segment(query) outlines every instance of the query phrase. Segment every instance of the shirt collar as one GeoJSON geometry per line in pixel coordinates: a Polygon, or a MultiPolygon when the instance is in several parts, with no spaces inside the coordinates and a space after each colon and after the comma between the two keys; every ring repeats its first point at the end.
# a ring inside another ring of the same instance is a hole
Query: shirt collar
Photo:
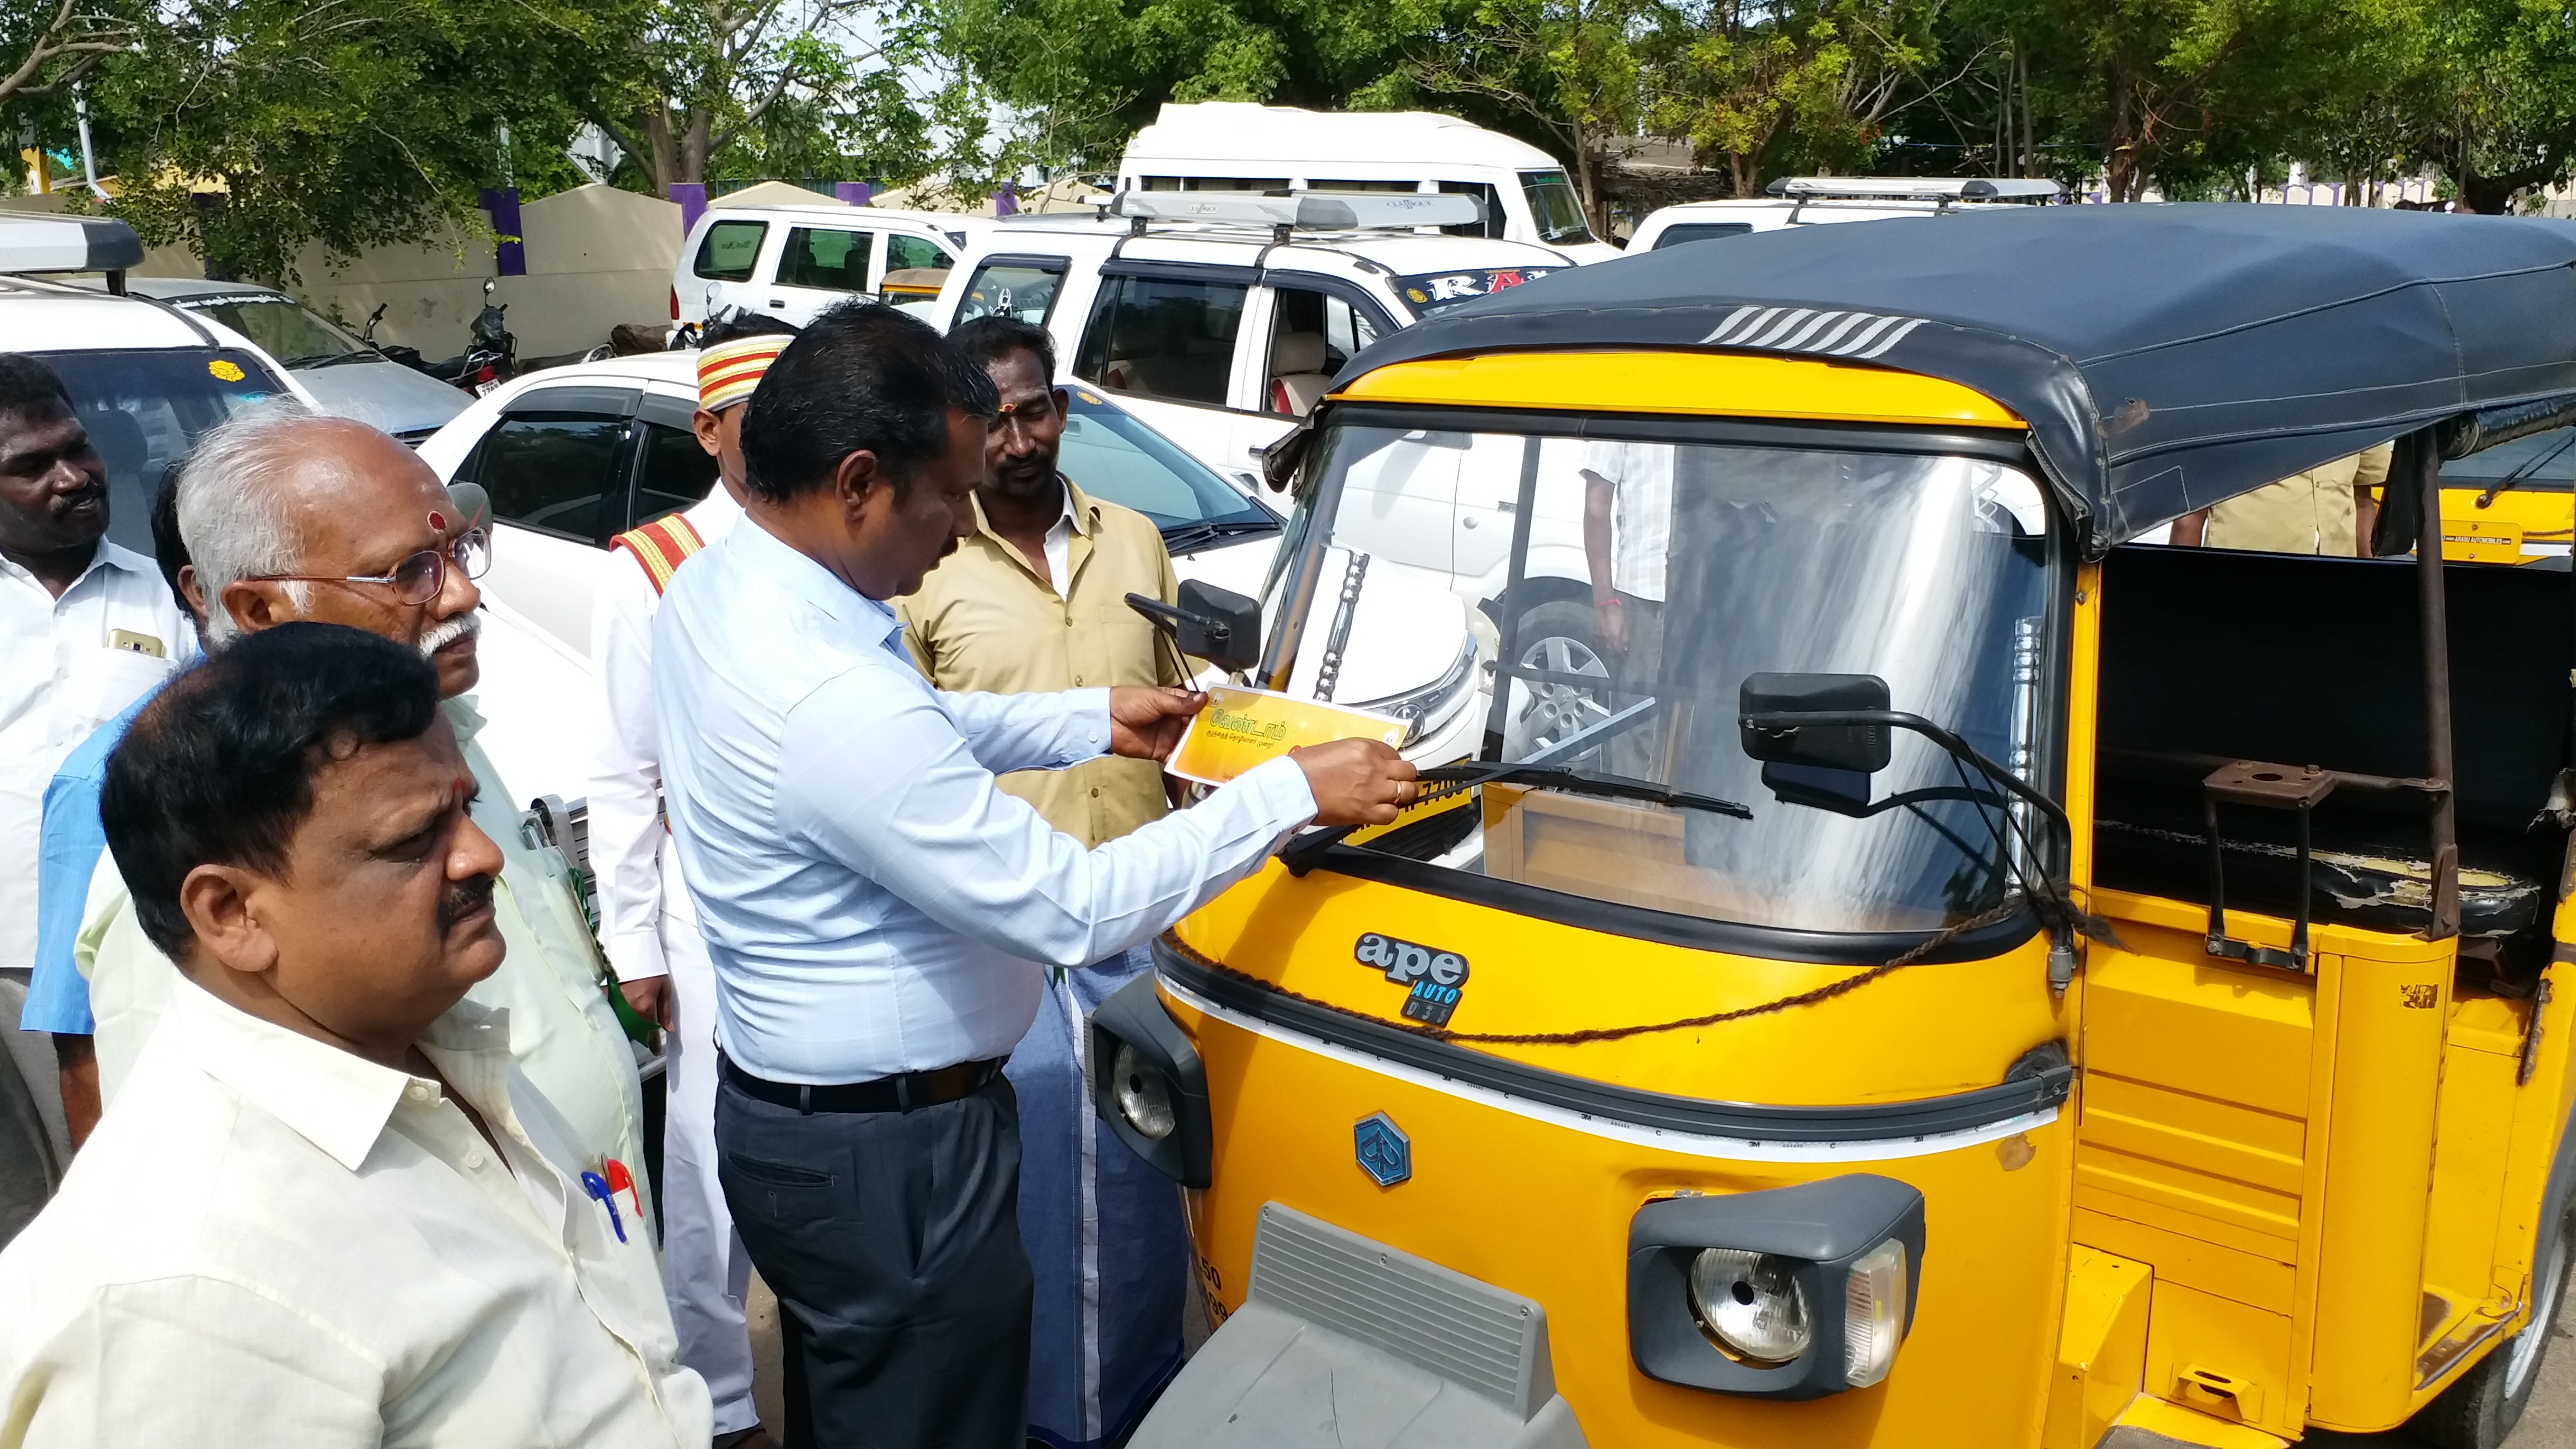
{"type": "MultiPolygon", "coordinates": [[[[239,1010],[199,987],[182,973],[175,985],[166,1031],[174,1028],[201,1068],[354,1173],[362,1166],[408,1088],[416,1084],[437,1092],[439,1083],[386,1067],[239,1010]]],[[[445,1053],[507,1052],[507,1013],[462,1000],[423,1034],[423,1044],[445,1053]]]]}
{"type": "MultiPolygon", "coordinates": [[[[67,599],[94,574],[108,568],[158,578],[158,564],[103,537],[98,541],[90,561],[60,597],[67,599]]],[[[0,572],[37,583],[34,573],[13,561],[0,556],[0,572]]]]}
{"type": "MultiPolygon", "coordinates": [[[[1063,485],[1063,505],[1057,523],[1069,525],[1071,532],[1088,536],[1097,525],[1099,506],[1068,477],[1059,472],[1058,479],[1063,485]]],[[[999,543],[1000,536],[991,525],[979,491],[975,498],[975,507],[978,533],[999,543]]]]}
{"type": "Polygon", "coordinates": [[[463,694],[440,701],[440,708],[447,718],[461,748],[474,739],[487,722],[476,705],[474,694],[463,694]]]}
{"type": "Polygon", "coordinates": [[[724,547],[748,549],[752,571],[838,622],[848,625],[870,643],[881,645],[901,632],[902,624],[892,606],[858,592],[814,560],[780,540],[746,510],[742,524],[728,533],[724,547]]]}

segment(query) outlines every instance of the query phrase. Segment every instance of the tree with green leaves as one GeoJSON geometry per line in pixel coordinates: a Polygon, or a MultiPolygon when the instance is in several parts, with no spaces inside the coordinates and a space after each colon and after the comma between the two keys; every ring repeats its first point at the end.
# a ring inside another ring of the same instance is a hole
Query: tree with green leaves
{"type": "Polygon", "coordinates": [[[108,155],[124,184],[116,209],[154,243],[182,241],[221,270],[266,280],[294,280],[293,258],[311,241],[342,257],[381,244],[421,241],[453,222],[474,221],[478,192],[505,181],[504,134],[543,135],[559,145],[576,123],[566,99],[587,83],[584,57],[595,33],[621,23],[618,0],[386,0],[164,0],[138,46],[102,65],[91,79],[90,94],[107,121],[108,155]]]}
{"type": "Polygon", "coordinates": [[[1753,195],[1790,160],[1815,169],[1864,166],[1890,116],[1911,100],[1937,51],[1930,27],[1938,0],[1702,0],[1672,13],[1660,38],[1650,114],[1655,131],[1689,138],[1696,152],[1726,167],[1736,195],[1753,195]]]}
{"type": "Polygon", "coordinates": [[[0,11],[0,107],[57,95],[79,81],[109,57],[131,50],[143,34],[140,12],[123,5],[75,0],[36,0],[0,11]]]}
{"type": "Polygon", "coordinates": [[[1433,33],[1406,63],[1405,74],[1422,90],[1438,96],[1474,97],[1543,130],[1556,153],[1571,160],[1577,194],[1595,229],[1607,233],[1609,221],[1603,174],[1614,142],[1635,132],[1643,116],[1643,39],[1660,17],[1653,0],[1481,0],[1465,23],[1433,33]]]}
{"type": "Polygon", "coordinates": [[[576,94],[580,111],[626,153],[646,190],[665,197],[674,183],[707,181],[735,170],[770,176],[844,173],[910,179],[914,163],[928,147],[930,124],[925,105],[906,88],[901,77],[925,58],[927,36],[918,25],[898,25],[876,40],[865,31],[878,12],[864,0],[642,0],[630,25],[595,28],[594,81],[576,94]]]}

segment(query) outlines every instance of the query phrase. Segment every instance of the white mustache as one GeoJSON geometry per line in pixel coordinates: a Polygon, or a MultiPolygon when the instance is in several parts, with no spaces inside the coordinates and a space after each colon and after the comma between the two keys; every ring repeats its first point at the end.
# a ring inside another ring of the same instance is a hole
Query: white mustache
{"type": "Polygon", "coordinates": [[[425,659],[434,656],[436,651],[460,639],[474,639],[480,632],[480,611],[470,610],[434,626],[420,641],[418,647],[425,659]]]}

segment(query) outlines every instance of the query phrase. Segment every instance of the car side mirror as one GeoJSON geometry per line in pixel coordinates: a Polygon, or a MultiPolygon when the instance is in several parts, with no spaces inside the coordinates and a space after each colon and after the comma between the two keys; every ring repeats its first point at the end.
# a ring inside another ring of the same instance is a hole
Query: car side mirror
{"type": "Polygon", "coordinates": [[[1889,727],[1879,724],[1799,724],[1794,715],[1890,710],[1891,698],[1887,684],[1878,676],[1812,673],[1759,673],[1747,676],[1740,687],[1740,741],[1746,756],[1765,763],[1848,771],[1867,775],[1886,768],[1892,759],[1889,727]]]}
{"type": "Polygon", "coordinates": [[[1254,599],[1196,580],[1181,582],[1175,606],[1132,591],[1124,597],[1128,605],[1173,639],[1181,653],[1206,659],[1228,673],[1239,673],[1258,664],[1261,632],[1261,608],[1254,599]]]}

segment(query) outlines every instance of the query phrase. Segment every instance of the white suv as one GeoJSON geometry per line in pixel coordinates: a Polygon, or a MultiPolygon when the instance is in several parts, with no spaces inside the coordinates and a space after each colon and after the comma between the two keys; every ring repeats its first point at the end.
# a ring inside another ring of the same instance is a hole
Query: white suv
{"type": "Polygon", "coordinates": [[[1807,225],[1960,215],[2002,204],[2050,204],[2064,199],[2064,188],[2056,181],[2011,179],[1809,177],[1776,179],[1762,198],[1683,203],[1661,208],[1642,219],[1629,242],[1629,251],[1640,253],[1689,243],[1807,225]]]}
{"type": "Polygon", "coordinates": [[[1417,229],[1476,222],[1484,208],[1469,195],[1309,192],[1278,196],[1221,192],[1122,192],[1095,217],[1065,213],[1011,218],[973,234],[929,318],[944,331],[978,316],[1002,312],[1050,331],[1064,375],[1101,388],[1206,463],[1239,477],[1259,474],[1261,452],[1294,429],[1347,359],[1371,341],[1440,309],[1574,265],[1554,249],[1514,241],[1453,236],[1417,229]]]}
{"type": "Polygon", "coordinates": [[[832,305],[859,294],[899,303],[931,298],[967,240],[968,218],[819,201],[811,206],[710,207],[693,226],[679,253],[671,293],[671,320],[678,325],[702,325],[709,317],[737,309],[775,317],[801,327],[832,305]]]}

